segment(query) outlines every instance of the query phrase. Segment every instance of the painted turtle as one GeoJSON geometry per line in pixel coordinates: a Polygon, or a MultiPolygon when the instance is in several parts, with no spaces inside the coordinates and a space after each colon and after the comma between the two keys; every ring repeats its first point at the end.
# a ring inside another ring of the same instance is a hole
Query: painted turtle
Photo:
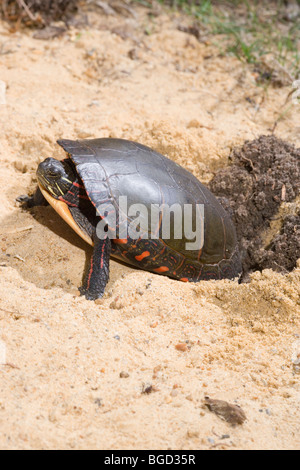
{"type": "Polygon", "coordinates": [[[39,187],[35,195],[26,201],[32,205],[40,205],[47,200],[54,208],[80,236],[94,247],[89,269],[80,293],[90,300],[102,297],[109,277],[109,261],[110,255],[131,265],[180,280],[196,282],[201,280],[235,278],[241,274],[241,266],[236,237],[235,229],[228,215],[211,192],[190,173],[174,162],[146,146],[122,139],[97,139],[76,141],[59,139],[58,143],[67,153],[69,157],[61,161],[49,157],[38,166],[37,175],[39,187]],[[196,233],[202,234],[202,241],[197,244],[187,244],[196,233]],[[162,222],[167,211],[169,216],[169,232],[163,232],[164,228],[162,222]],[[192,225],[187,231],[182,230],[178,232],[178,224],[186,227],[189,220],[192,225]],[[156,216],[150,220],[153,208],[156,216]],[[128,210],[124,209],[124,202],[128,210]]]}

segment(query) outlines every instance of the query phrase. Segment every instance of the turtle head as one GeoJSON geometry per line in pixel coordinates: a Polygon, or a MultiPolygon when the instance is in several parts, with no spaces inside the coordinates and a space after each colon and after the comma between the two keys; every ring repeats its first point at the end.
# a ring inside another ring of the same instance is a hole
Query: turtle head
{"type": "MultiPolygon", "coordinates": [[[[80,203],[76,198],[76,194],[69,190],[77,183],[79,178],[72,160],[68,158],[64,160],[60,161],[53,158],[48,158],[39,164],[37,171],[37,177],[40,190],[43,196],[54,209],[70,226],[82,238],[92,246],[93,242],[89,232],[85,228],[86,219],[89,227],[89,222],[85,217],[84,212],[77,211],[77,219],[74,218],[74,212],[71,211],[67,200],[71,194],[74,202],[80,203]],[[82,218],[83,222],[83,226],[80,222],[82,218]],[[69,195],[66,194],[70,191],[69,195]]],[[[75,204],[71,203],[70,205],[74,207],[75,204]]]]}
{"type": "Polygon", "coordinates": [[[62,161],[59,161],[53,158],[48,158],[39,164],[37,171],[37,176],[39,185],[50,194],[57,199],[61,196],[64,196],[70,189],[72,185],[77,178],[75,169],[71,160],[67,159],[62,161]]]}

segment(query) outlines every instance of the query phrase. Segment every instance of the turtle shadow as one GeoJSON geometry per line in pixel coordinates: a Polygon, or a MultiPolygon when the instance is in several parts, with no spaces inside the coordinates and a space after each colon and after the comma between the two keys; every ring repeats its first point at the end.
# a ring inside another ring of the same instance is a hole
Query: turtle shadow
{"type": "Polygon", "coordinates": [[[78,248],[85,250],[86,251],[93,249],[77,235],[72,229],[55,211],[52,207],[48,206],[49,207],[36,207],[30,210],[35,220],[42,225],[48,228],[52,232],[59,237],[64,239],[70,243],[78,248]]]}
{"type": "Polygon", "coordinates": [[[82,285],[89,269],[90,264],[90,260],[94,249],[90,246],[76,234],[73,230],[55,211],[51,206],[39,206],[31,209],[29,211],[37,222],[48,229],[53,233],[59,237],[63,239],[80,250],[84,251],[85,255],[85,260],[83,268],[83,272],[81,280],[82,285]]]}
{"type": "MultiPolygon", "coordinates": [[[[37,206],[28,210],[25,209],[25,212],[31,214],[35,221],[50,231],[58,237],[63,239],[75,247],[83,251],[85,255],[84,265],[82,266],[81,285],[83,285],[90,268],[90,262],[94,249],[78,236],[73,230],[56,212],[51,206],[37,206]]],[[[111,260],[115,261],[120,269],[114,269],[115,272],[110,274],[110,280],[112,285],[124,271],[132,270],[133,271],[136,269],[120,259],[117,259],[111,256],[111,260]]]]}

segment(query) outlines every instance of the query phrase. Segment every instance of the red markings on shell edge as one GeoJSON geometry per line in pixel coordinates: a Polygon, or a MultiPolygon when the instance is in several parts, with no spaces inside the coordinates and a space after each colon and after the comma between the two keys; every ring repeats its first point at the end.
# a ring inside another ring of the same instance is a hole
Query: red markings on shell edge
{"type": "Polygon", "coordinates": [[[188,278],[180,278],[180,281],[185,282],[189,282],[188,278]]]}
{"type": "Polygon", "coordinates": [[[114,241],[113,239],[114,243],[119,244],[127,244],[128,242],[128,240],[126,239],[114,239],[114,241]]]}
{"type": "Polygon", "coordinates": [[[140,255],[135,256],[135,258],[137,261],[141,261],[145,258],[149,256],[150,256],[150,252],[149,251],[145,251],[140,255]]]}
{"type": "Polygon", "coordinates": [[[166,272],[170,270],[169,269],[167,266],[162,266],[158,268],[155,268],[154,270],[155,272],[160,273],[166,272]]]}

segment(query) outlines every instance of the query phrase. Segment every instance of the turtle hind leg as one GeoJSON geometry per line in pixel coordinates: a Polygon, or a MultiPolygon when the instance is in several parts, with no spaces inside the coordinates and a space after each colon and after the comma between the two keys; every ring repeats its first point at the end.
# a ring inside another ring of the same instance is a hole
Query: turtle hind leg
{"type": "Polygon", "coordinates": [[[37,206],[45,206],[49,205],[49,204],[44,197],[39,187],[38,187],[35,192],[32,196],[24,195],[19,196],[16,200],[16,201],[21,203],[23,208],[28,209],[37,206]]]}
{"type": "Polygon", "coordinates": [[[104,239],[100,239],[95,235],[94,242],[94,250],[91,258],[90,263],[89,269],[82,287],[81,286],[80,291],[81,295],[85,295],[87,300],[95,300],[102,297],[104,293],[106,285],[109,279],[109,262],[111,250],[111,241],[109,237],[107,237],[104,239]]]}

